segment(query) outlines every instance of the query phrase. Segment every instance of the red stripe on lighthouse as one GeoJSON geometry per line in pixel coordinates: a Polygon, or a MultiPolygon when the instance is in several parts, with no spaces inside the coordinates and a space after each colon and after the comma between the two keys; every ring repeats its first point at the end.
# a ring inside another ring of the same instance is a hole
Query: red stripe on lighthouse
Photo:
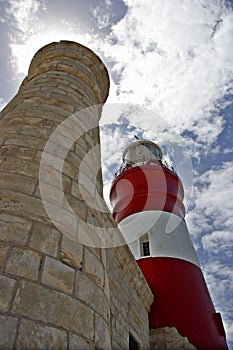
{"type": "Polygon", "coordinates": [[[166,257],[150,257],[136,260],[145,277],[155,297],[149,316],[150,326],[151,329],[163,327],[175,327],[183,337],[188,337],[189,342],[195,346],[200,350],[214,350],[227,349],[224,334],[224,330],[215,319],[217,319],[214,307],[212,302],[201,271],[197,266],[184,260],[166,257]]]}
{"type": "Polygon", "coordinates": [[[182,202],[184,195],[183,187],[181,182],[176,174],[163,166],[146,165],[141,167],[137,166],[123,172],[116,178],[111,187],[110,198],[113,209],[113,215],[117,223],[126,217],[132,214],[143,211],[152,210],[161,210],[173,213],[183,218],[185,214],[185,209],[182,202]]]}

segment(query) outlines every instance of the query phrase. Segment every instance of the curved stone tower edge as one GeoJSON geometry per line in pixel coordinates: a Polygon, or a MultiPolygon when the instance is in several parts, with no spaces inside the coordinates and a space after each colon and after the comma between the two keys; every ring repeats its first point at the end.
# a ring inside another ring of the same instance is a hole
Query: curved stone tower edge
{"type": "MultiPolygon", "coordinates": [[[[1,113],[0,184],[0,349],[46,348],[77,349],[77,348],[128,349],[130,333],[143,349],[149,349],[148,307],[152,300],[151,292],[128,247],[113,247],[109,249],[86,245],[65,235],[53,224],[45,211],[41,197],[39,182],[39,171],[42,152],[50,136],[59,125],[73,114],[91,106],[103,104],[108,95],[109,81],[107,70],[99,58],[90,50],[79,44],[72,42],[63,41],[47,45],[36,53],[30,66],[28,75],[24,80],[15,96],[1,113]]],[[[78,172],[83,159],[89,150],[99,145],[99,134],[98,125],[90,130],[88,126],[88,118],[83,118],[80,123],[83,127],[83,134],[73,145],[66,156],[63,167],[63,190],[68,201],[81,222],[93,224],[106,230],[107,236],[109,227],[115,228],[111,213],[103,213],[88,206],[80,193],[78,172]]],[[[100,167],[100,159],[95,157],[85,168],[85,175],[91,185],[86,191],[102,185],[101,175],[96,179],[93,175],[93,163],[100,167]]],[[[56,164],[48,164],[51,175],[51,186],[55,185],[58,174],[56,164]]],[[[58,189],[56,198],[51,198],[55,209],[63,205],[58,199],[64,196],[58,189]]],[[[96,238],[96,233],[93,228],[86,233],[96,238]]],[[[60,146],[59,139],[54,144],[55,154],[60,146]]],[[[96,122],[100,117],[101,109],[96,109],[96,122]]],[[[81,226],[77,226],[77,236],[79,235],[81,226]]]]}

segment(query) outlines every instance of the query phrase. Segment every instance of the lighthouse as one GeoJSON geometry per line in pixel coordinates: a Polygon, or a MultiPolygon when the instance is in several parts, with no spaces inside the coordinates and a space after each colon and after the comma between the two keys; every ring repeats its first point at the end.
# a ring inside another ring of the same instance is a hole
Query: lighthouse
{"type": "Polygon", "coordinates": [[[174,327],[181,336],[186,338],[197,350],[211,350],[228,349],[220,313],[216,312],[201,270],[189,233],[185,219],[185,208],[183,203],[184,191],[182,183],[174,168],[165,161],[160,147],[151,141],[139,139],[128,146],[123,153],[123,162],[111,186],[110,199],[113,209],[113,215],[125,238],[154,296],[154,300],[149,315],[150,330],[174,327]]]}

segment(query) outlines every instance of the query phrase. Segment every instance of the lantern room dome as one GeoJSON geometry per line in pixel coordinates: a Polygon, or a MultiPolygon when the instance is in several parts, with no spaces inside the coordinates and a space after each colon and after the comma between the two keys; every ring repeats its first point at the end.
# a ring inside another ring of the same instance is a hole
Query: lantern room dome
{"type": "Polygon", "coordinates": [[[156,144],[150,141],[142,139],[143,140],[138,140],[132,143],[127,147],[123,153],[123,162],[128,162],[132,164],[143,162],[146,162],[152,160],[156,160],[158,161],[162,159],[162,152],[160,147],[156,144]]]}
{"type": "Polygon", "coordinates": [[[160,147],[155,143],[151,141],[143,139],[139,139],[133,142],[127,146],[123,153],[122,159],[122,163],[120,168],[115,175],[117,176],[124,171],[129,169],[133,167],[140,166],[149,165],[162,166],[170,170],[174,171],[174,167],[168,164],[163,157],[163,153],[160,147]]]}

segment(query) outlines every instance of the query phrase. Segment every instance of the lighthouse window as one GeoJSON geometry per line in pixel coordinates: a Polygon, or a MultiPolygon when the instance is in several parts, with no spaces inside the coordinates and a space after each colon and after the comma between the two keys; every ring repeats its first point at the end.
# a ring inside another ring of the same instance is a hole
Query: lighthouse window
{"type": "Polygon", "coordinates": [[[143,256],[149,256],[150,255],[149,242],[150,241],[146,242],[143,242],[143,256]]]}
{"type": "Polygon", "coordinates": [[[141,255],[144,256],[150,256],[150,247],[148,234],[146,234],[142,236],[140,240],[141,242],[141,255]]]}

